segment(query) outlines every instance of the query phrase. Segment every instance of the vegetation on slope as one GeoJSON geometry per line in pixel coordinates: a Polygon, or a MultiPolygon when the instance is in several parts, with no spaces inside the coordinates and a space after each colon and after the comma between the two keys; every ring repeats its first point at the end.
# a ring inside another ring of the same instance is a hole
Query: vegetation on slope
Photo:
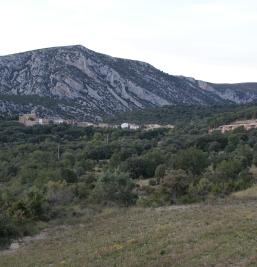
{"type": "Polygon", "coordinates": [[[54,228],[50,228],[43,240],[33,241],[15,251],[10,251],[0,255],[0,266],[22,267],[37,266],[76,266],[99,267],[106,266],[137,267],[180,267],[227,266],[250,267],[256,266],[257,259],[256,254],[257,242],[256,237],[257,225],[256,202],[221,202],[216,204],[204,205],[194,205],[154,208],[107,209],[96,215],[86,215],[73,225],[54,228]]]}
{"type": "MultiPolygon", "coordinates": [[[[80,207],[100,207],[114,205],[126,207],[134,205],[143,206],[160,206],[174,204],[198,202],[213,197],[223,197],[233,192],[248,188],[256,183],[256,174],[252,171],[257,163],[257,130],[253,129],[248,132],[241,128],[225,134],[215,132],[208,134],[209,124],[217,114],[225,120],[236,114],[241,118],[248,117],[250,113],[254,111],[254,107],[247,107],[235,114],[234,106],[230,111],[219,110],[215,107],[213,113],[206,113],[203,120],[191,118],[191,123],[183,116],[175,129],[161,129],[150,131],[130,131],[118,129],[103,129],[81,128],[64,125],[25,127],[14,122],[0,121],[0,242],[2,247],[8,245],[13,238],[30,234],[38,229],[41,225],[71,217],[80,217],[80,207]]],[[[182,110],[179,106],[178,113],[182,110]]]]}
{"type": "Polygon", "coordinates": [[[125,121],[138,123],[142,124],[147,123],[151,123],[170,124],[181,125],[187,123],[195,123],[204,125],[208,124],[211,128],[221,124],[230,122],[235,120],[239,118],[242,119],[249,119],[256,118],[257,114],[257,106],[252,104],[246,105],[241,105],[229,104],[231,105],[214,106],[216,105],[208,106],[185,105],[175,106],[165,106],[157,108],[147,108],[143,110],[130,112],[120,113],[112,117],[107,117],[106,121],[118,122],[123,122],[125,121]]]}

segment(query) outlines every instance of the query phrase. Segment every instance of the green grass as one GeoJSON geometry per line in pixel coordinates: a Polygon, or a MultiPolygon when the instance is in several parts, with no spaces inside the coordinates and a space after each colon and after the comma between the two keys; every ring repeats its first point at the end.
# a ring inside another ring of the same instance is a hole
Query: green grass
{"type": "Polygon", "coordinates": [[[99,214],[83,218],[72,226],[49,228],[46,239],[32,241],[9,255],[0,255],[0,266],[12,267],[19,266],[86,266],[90,267],[133,266],[147,267],[156,266],[184,266],[188,267],[211,266],[257,266],[257,240],[256,236],[257,230],[257,203],[249,201],[231,201],[222,203],[189,206],[156,208],[107,209],[99,214]]]}

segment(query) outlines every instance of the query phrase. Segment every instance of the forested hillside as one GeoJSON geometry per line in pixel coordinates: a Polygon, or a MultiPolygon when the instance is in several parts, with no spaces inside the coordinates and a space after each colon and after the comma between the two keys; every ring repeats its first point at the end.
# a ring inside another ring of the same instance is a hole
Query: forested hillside
{"type": "Polygon", "coordinates": [[[113,122],[122,122],[127,121],[141,124],[148,123],[173,124],[182,126],[183,128],[183,124],[189,123],[191,122],[198,125],[207,126],[212,127],[214,124],[217,125],[230,122],[239,119],[256,119],[257,113],[257,104],[241,105],[229,104],[231,105],[219,105],[205,106],[187,105],[171,106],[167,106],[156,108],[147,108],[140,111],[136,111],[120,113],[114,116],[110,116],[105,118],[106,121],[113,122]]]}
{"type": "Polygon", "coordinates": [[[132,205],[152,207],[175,204],[200,202],[212,197],[224,197],[232,192],[248,188],[256,183],[257,147],[257,130],[253,128],[250,132],[240,128],[225,134],[214,132],[208,135],[208,128],[217,123],[236,119],[253,118],[256,113],[256,106],[236,107],[214,107],[210,109],[199,107],[182,107],[166,107],[156,111],[150,110],[150,118],[147,113],[129,115],[137,121],[149,121],[175,123],[175,129],[161,129],[149,131],[137,130],[79,128],[74,126],[60,125],[25,127],[14,121],[0,121],[0,236],[1,246],[5,246],[14,238],[36,232],[40,225],[56,220],[65,220],[69,218],[80,216],[80,210],[84,207],[102,207],[112,205],[127,207],[132,205]]]}

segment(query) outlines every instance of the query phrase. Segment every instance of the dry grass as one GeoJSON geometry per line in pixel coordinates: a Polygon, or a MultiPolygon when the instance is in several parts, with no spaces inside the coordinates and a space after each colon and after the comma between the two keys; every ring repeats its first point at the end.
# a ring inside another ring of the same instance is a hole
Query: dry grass
{"type": "Polygon", "coordinates": [[[164,208],[148,209],[135,208],[127,209],[109,209],[100,214],[96,215],[90,220],[67,227],[62,227],[50,229],[46,239],[32,241],[11,254],[0,256],[0,266],[22,267],[33,266],[67,266],[110,267],[114,266],[121,267],[145,267],[159,267],[184,266],[188,267],[213,266],[257,266],[257,240],[256,236],[257,230],[257,203],[249,201],[230,202],[208,205],[183,206],[179,208],[168,207],[164,208]]]}
{"type": "Polygon", "coordinates": [[[253,200],[257,200],[257,186],[254,186],[246,190],[238,192],[232,194],[232,198],[233,197],[236,199],[247,200],[248,198],[248,200],[252,199],[253,200]]]}

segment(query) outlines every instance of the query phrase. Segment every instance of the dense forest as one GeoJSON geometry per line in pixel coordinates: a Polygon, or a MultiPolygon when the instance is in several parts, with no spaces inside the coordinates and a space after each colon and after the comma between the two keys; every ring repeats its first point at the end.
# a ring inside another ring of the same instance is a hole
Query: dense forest
{"type": "Polygon", "coordinates": [[[14,121],[1,119],[0,125],[0,246],[7,246],[11,239],[34,233],[41,224],[71,216],[79,216],[79,207],[102,207],[107,205],[132,206],[130,205],[153,206],[199,202],[209,198],[224,197],[232,192],[241,190],[249,187],[256,183],[257,149],[257,128],[247,131],[242,128],[223,134],[219,132],[208,133],[209,128],[238,119],[246,119],[255,118],[257,109],[256,105],[248,106],[233,106],[222,107],[194,107],[188,106],[168,107],[124,114],[108,120],[113,122],[126,121],[142,123],[151,122],[170,123],[175,125],[175,129],[160,129],[148,131],[136,130],[82,128],[65,125],[57,125],[26,127],[14,121]]]}

